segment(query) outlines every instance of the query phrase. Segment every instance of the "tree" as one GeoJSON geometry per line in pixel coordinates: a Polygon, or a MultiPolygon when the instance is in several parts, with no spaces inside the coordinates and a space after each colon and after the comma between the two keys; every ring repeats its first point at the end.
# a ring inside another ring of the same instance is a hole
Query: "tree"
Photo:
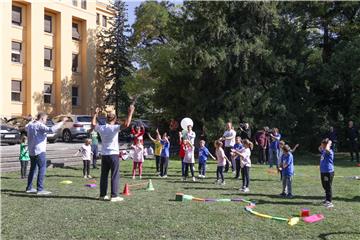
{"type": "Polygon", "coordinates": [[[116,0],[111,3],[110,8],[114,13],[114,16],[109,23],[110,27],[99,32],[98,35],[98,45],[97,56],[100,61],[97,69],[98,75],[105,80],[106,84],[110,85],[110,88],[106,97],[106,102],[109,104],[114,104],[117,112],[126,110],[130,100],[123,88],[124,84],[124,79],[129,76],[130,76],[134,68],[131,62],[131,54],[129,46],[129,39],[128,34],[130,30],[127,24],[126,11],[125,3],[119,0],[116,0]]]}

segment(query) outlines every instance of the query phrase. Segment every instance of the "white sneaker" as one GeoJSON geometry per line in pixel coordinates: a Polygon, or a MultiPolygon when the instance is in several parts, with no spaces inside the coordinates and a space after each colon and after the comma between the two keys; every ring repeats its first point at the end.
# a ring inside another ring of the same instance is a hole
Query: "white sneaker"
{"type": "Polygon", "coordinates": [[[225,181],[222,181],[224,182],[221,182],[220,186],[221,184],[221,186],[225,186],[225,181]]]}
{"type": "Polygon", "coordinates": [[[334,207],[333,203],[328,201],[327,200],[324,204],[324,205],[326,208],[330,208],[334,207]]]}
{"type": "Polygon", "coordinates": [[[243,192],[246,193],[250,191],[249,188],[244,188],[243,192]]]}
{"type": "Polygon", "coordinates": [[[37,195],[48,195],[52,193],[50,191],[42,190],[43,191],[39,191],[38,190],[37,195]]]}
{"type": "Polygon", "coordinates": [[[89,178],[89,179],[93,177],[90,175],[88,175],[87,178],[89,178]]]}
{"type": "Polygon", "coordinates": [[[135,180],[135,176],[132,176],[132,179],[135,180]]]}
{"type": "Polygon", "coordinates": [[[204,175],[202,175],[202,178],[205,179],[207,177],[204,175]]]}
{"type": "Polygon", "coordinates": [[[244,191],[244,187],[243,185],[240,189],[239,187],[239,191],[243,192],[244,191]]]}
{"type": "Polygon", "coordinates": [[[142,176],[139,176],[140,181],[142,178],[142,176]]]}
{"type": "Polygon", "coordinates": [[[204,176],[200,174],[199,173],[198,178],[202,178],[204,176]]]}
{"type": "Polygon", "coordinates": [[[27,192],[25,193],[37,193],[37,190],[33,188],[25,191],[27,192]]]}
{"type": "Polygon", "coordinates": [[[113,202],[119,202],[124,200],[124,198],[120,197],[112,197],[110,201],[113,202]]]}
{"type": "Polygon", "coordinates": [[[163,178],[167,178],[167,175],[164,175],[163,178]]]}
{"type": "Polygon", "coordinates": [[[103,196],[105,197],[99,197],[99,200],[106,201],[110,200],[111,199],[107,196],[103,196]]]}
{"type": "Polygon", "coordinates": [[[87,179],[87,176],[83,176],[84,179],[87,179]]]}
{"type": "Polygon", "coordinates": [[[195,182],[196,180],[196,178],[194,177],[192,177],[192,181],[195,182]]]}

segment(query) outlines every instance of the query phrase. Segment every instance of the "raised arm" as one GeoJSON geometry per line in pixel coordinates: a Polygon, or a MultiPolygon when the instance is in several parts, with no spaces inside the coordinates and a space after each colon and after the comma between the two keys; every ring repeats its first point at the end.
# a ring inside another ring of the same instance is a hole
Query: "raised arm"
{"type": "Polygon", "coordinates": [[[150,134],[151,133],[148,133],[148,136],[150,140],[154,142],[156,140],[153,138],[152,137],[150,134]]]}
{"type": "Polygon", "coordinates": [[[91,129],[89,130],[93,130],[97,124],[97,120],[98,114],[100,110],[100,109],[98,106],[95,110],[95,112],[92,118],[91,125],[91,129]]]}
{"type": "Polygon", "coordinates": [[[296,150],[299,146],[299,144],[296,144],[292,150],[291,148],[291,152],[295,152],[296,150]]]}
{"type": "Polygon", "coordinates": [[[130,126],[132,120],[133,112],[134,114],[135,106],[132,104],[131,104],[128,109],[128,115],[124,123],[124,127],[126,128],[130,126]]]}
{"type": "Polygon", "coordinates": [[[51,127],[47,127],[45,124],[41,124],[40,131],[43,131],[47,133],[53,133],[57,131],[57,130],[61,128],[61,127],[68,119],[69,118],[65,117],[61,121],[51,127]]]}

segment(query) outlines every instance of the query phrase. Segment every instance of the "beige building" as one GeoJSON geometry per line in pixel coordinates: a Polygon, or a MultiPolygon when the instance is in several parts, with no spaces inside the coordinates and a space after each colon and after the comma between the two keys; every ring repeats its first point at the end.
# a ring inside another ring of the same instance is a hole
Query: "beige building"
{"type": "Polygon", "coordinates": [[[45,111],[51,115],[70,113],[77,114],[89,114],[92,107],[96,105],[99,85],[96,79],[96,32],[108,26],[108,21],[112,14],[107,8],[106,4],[95,0],[0,0],[0,7],[0,81],[1,85],[0,104],[0,116],[25,116],[30,114],[34,116],[39,111],[45,111]]]}

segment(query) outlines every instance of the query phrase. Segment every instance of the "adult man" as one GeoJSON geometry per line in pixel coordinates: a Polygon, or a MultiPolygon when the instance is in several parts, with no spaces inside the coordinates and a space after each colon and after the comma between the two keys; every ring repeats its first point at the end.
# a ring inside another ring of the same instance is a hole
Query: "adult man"
{"type": "Polygon", "coordinates": [[[350,153],[351,157],[351,161],[354,161],[354,153],[355,151],[357,163],[358,161],[359,163],[359,157],[358,142],[359,134],[358,129],[354,127],[353,121],[349,121],[348,125],[347,134],[347,139],[349,142],[350,153]]]}
{"type": "Polygon", "coordinates": [[[240,124],[239,130],[240,128],[241,133],[240,131],[240,136],[243,140],[247,139],[250,140],[251,138],[251,131],[250,127],[248,123],[244,123],[243,128],[240,124]]]}
{"type": "Polygon", "coordinates": [[[44,190],[44,181],[46,170],[46,153],[47,133],[53,133],[57,131],[63,124],[67,119],[66,117],[60,122],[51,127],[47,127],[45,124],[47,121],[47,117],[48,117],[46,113],[40,112],[37,116],[36,120],[29,123],[25,126],[27,132],[28,140],[28,148],[31,161],[30,172],[28,177],[28,181],[26,189],[26,193],[36,193],[39,195],[46,195],[51,194],[51,192],[44,190]],[[36,167],[38,167],[37,190],[32,187],[32,184],[35,173],[36,167]]]}
{"type": "Polygon", "coordinates": [[[259,146],[259,156],[258,163],[260,164],[264,164],[266,161],[266,151],[268,144],[268,139],[266,135],[266,129],[265,126],[262,130],[258,131],[256,135],[255,136],[255,144],[259,146]]]}
{"type": "MultiPolygon", "coordinates": [[[[109,171],[111,170],[111,202],[118,202],[123,200],[123,198],[119,197],[119,151],[118,134],[121,129],[120,125],[117,122],[117,116],[113,113],[108,113],[107,116],[105,125],[97,125],[97,117],[100,110],[99,108],[96,108],[95,113],[92,120],[92,128],[101,135],[102,143],[102,161],[100,183],[100,200],[108,200],[107,192],[109,171]]],[[[133,105],[130,105],[127,118],[124,123],[124,127],[126,128],[130,125],[135,108],[133,105]]]]}
{"type": "MultiPolygon", "coordinates": [[[[234,130],[231,122],[228,122],[226,126],[226,130],[223,135],[224,136],[219,139],[221,141],[225,141],[225,147],[224,151],[227,158],[230,159],[231,159],[231,150],[235,144],[236,135],[236,131],[234,130]]],[[[229,168],[229,164],[227,161],[226,163],[224,172],[228,172],[229,168]]],[[[233,172],[235,171],[234,166],[231,166],[233,172]]]]}

